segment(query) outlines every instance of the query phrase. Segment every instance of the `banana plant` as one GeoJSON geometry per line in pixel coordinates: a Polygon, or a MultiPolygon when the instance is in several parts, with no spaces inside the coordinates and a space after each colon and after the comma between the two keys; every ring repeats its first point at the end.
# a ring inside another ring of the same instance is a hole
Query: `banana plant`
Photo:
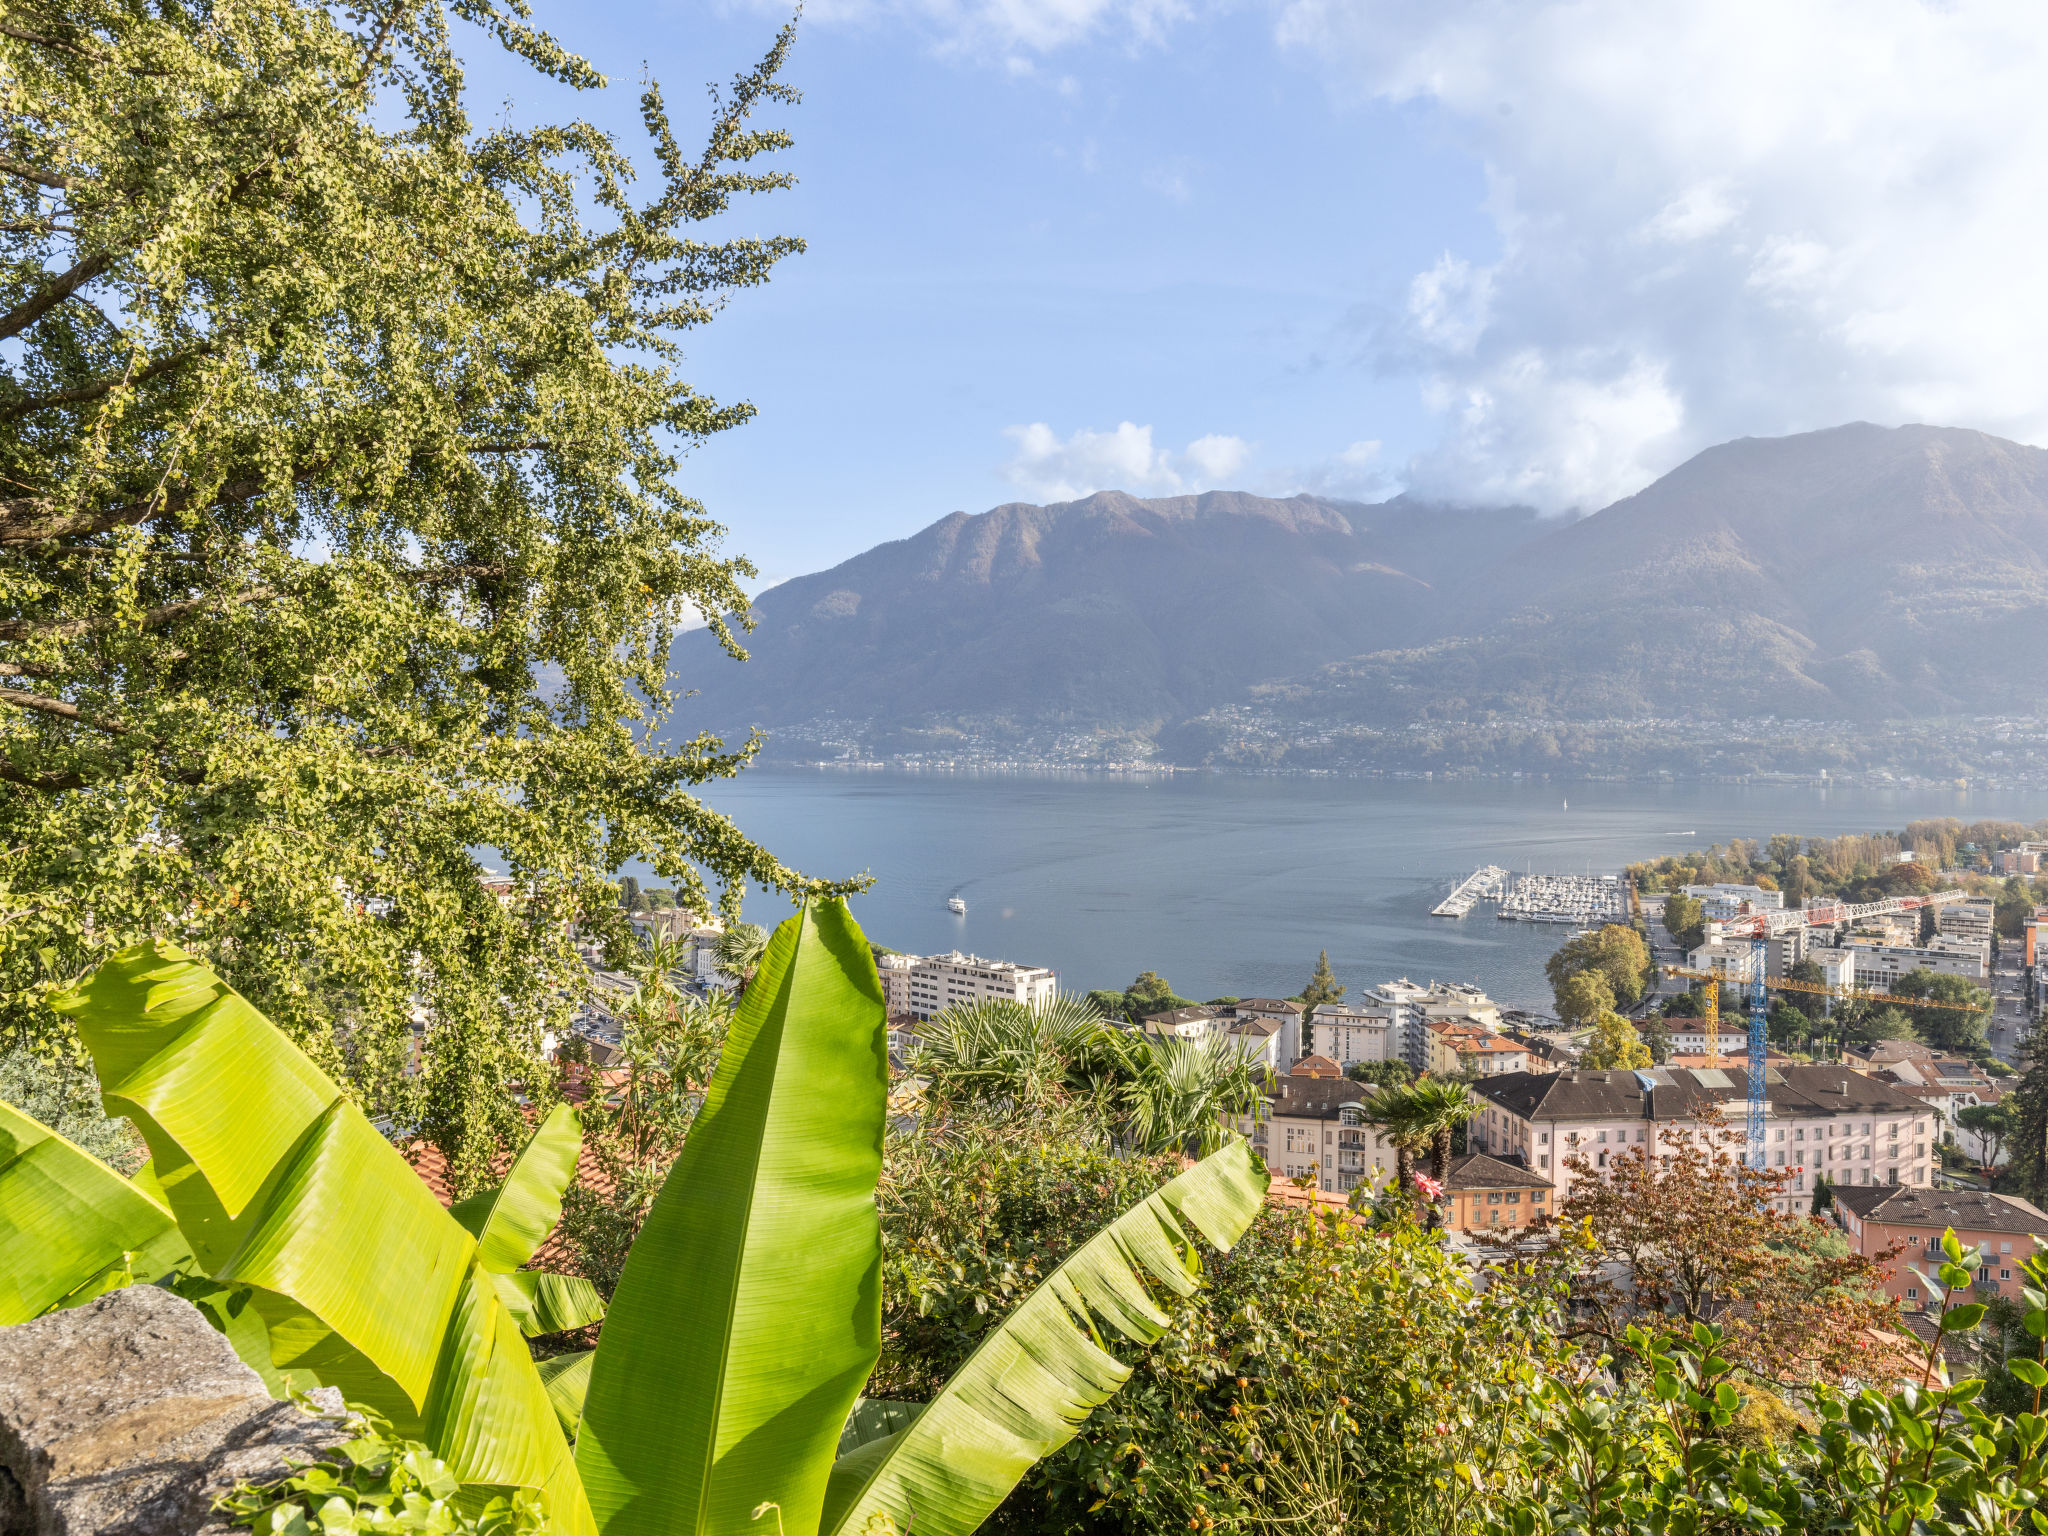
{"type": "Polygon", "coordinates": [[[478,1241],[477,1263],[491,1278],[500,1299],[526,1336],[533,1337],[582,1327],[603,1319],[606,1307],[596,1287],[582,1277],[523,1269],[560,1219],[563,1194],[575,1174],[582,1133],[579,1113],[572,1105],[558,1104],[550,1111],[513,1162],[502,1182],[455,1205],[449,1213],[478,1241]]]}
{"type": "MultiPolygon", "coordinates": [[[[72,1202],[7,1201],[11,1173],[48,1138],[18,1129],[0,1167],[0,1207],[27,1233],[55,1212],[83,1211],[77,1255],[17,1284],[21,1306],[53,1304],[136,1270],[132,1241],[189,1247],[189,1287],[269,1380],[331,1384],[431,1445],[466,1483],[537,1488],[564,1536],[718,1536],[752,1530],[771,1508],[783,1536],[861,1536],[889,1525],[925,1536],[962,1536],[979,1526],[1034,1461],[1061,1446],[1129,1374],[1104,1335],[1145,1345],[1167,1326],[1158,1294],[1192,1292],[1200,1275],[1197,1238],[1228,1248],[1260,1209],[1267,1177],[1241,1141],[1231,1141],[1089,1239],[989,1335],[930,1405],[878,1403],[859,1397],[879,1354],[881,1242],[875,1204],[888,1091],[884,1008],[870,949],[841,901],[807,903],[767,944],[698,1119],[629,1256],[597,1349],[534,1366],[520,1336],[600,1315],[594,1292],[530,1280],[523,1268],[553,1225],[576,1152],[574,1113],[551,1114],[497,1186],[449,1212],[318,1068],[209,971],[166,944],[126,949],[62,1002],[94,1055],[108,1109],[134,1119],[153,1155],[136,1204],[123,1180],[72,1202]]],[[[10,1275],[22,1244],[0,1249],[10,1275]]]]}
{"type": "Polygon", "coordinates": [[[527,1149],[493,1199],[471,1208],[474,1234],[442,1208],[413,1169],[313,1062],[210,970],[167,943],[126,948],[54,1005],[71,1016],[94,1060],[107,1110],[131,1118],[150,1149],[150,1177],[191,1256],[184,1290],[200,1289],[245,1327],[228,1333],[246,1359],[275,1385],[327,1384],[386,1416],[403,1435],[427,1442],[465,1484],[538,1489],[553,1525],[572,1536],[592,1531],[591,1516],[548,1396],[499,1284],[538,1240],[540,1164],[561,1158],[559,1134],[527,1149]]]}
{"type": "Polygon", "coordinates": [[[1184,1295],[1198,1284],[1197,1234],[1219,1248],[1232,1245],[1260,1208],[1268,1180],[1241,1140],[1231,1142],[1091,1238],[995,1329],[929,1406],[863,1404],[859,1395],[879,1355],[881,1247],[874,1195],[880,1172],[887,1088],[885,1009],[869,946],[840,900],[813,901],[774,932],[741,1005],[701,1114],[631,1250],[588,1372],[576,1456],[595,1517],[607,1536],[709,1536],[771,1528],[754,1522],[772,1508],[784,1536],[859,1536],[890,1521],[921,1536],[964,1536],[983,1522],[1033,1462],[1063,1445],[1130,1372],[1102,1342],[1105,1330],[1142,1345],[1167,1325],[1150,1285],[1184,1295]]]}
{"type": "Polygon", "coordinates": [[[60,1135],[0,1101],[0,1256],[0,1326],[23,1322],[49,1311],[81,1304],[141,1276],[152,1279],[189,1258],[190,1251],[168,1206],[60,1135]]]}

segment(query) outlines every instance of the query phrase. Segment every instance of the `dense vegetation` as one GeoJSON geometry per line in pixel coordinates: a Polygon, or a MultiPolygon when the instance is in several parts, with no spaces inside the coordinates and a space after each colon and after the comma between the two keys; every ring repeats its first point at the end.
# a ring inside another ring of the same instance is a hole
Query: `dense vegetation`
{"type": "MultiPolygon", "coordinates": [[[[2020,841],[2048,837],[2048,826],[1996,821],[1964,823],[1949,817],[1912,822],[1900,833],[1849,834],[1825,839],[1778,833],[1764,840],[1738,838],[1709,848],[1630,864],[1625,871],[1645,892],[1676,891],[1688,884],[1736,883],[1783,891],[1789,907],[1823,896],[1861,903],[1896,896],[1924,894],[1935,888],[1945,870],[1963,871],[1971,888],[1996,902],[2000,933],[2016,935],[2019,920],[2036,901],[2048,900],[2048,886],[2013,877],[1999,883],[1989,877],[1991,854],[2020,841]],[[1914,858],[1898,863],[1894,856],[1909,850],[1914,858]]],[[[1667,915],[1667,927],[1697,943],[1697,914],[1682,903],[1667,915]]]]}
{"type": "Polygon", "coordinates": [[[606,85],[594,68],[529,26],[518,3],[157,6],[54,0],[0,31],[0,470],[0,852],[0,1027],[49,1051],[76,1048],[47,999],[125,943],[171,937],[219,967],[368,1107],[432,1136],[467,1187],[518,1128],[514,1091],[546,1092],[537,1043],[565,1020],[584,977],[564,929],[623,933],[615,869],[642,859],[690,906],[749,881],[793,892],[807,885],[693,797],[693,786],[742,767],[751,749],[680,731],[670,643],[701,616],[734,655],[748,565],[718,551],[719,528],[674,480],[682,451],[751,413],[710,399],[680,376],[681,338],[801,244],[720,232],[733,200],[788,184],[756,163],[789,141],[755,118],[795,99],[781,79],[790,33],[714,100],[702,151],[686,153],[655,84],[640,90],[656,175],[637,191],[623,146],[590,125],[488,126],[468,116],[452,29],[497,43],[547,81],[582,91],[606,85]],[[512,881],[504,903],[478,882],[484,846],[512,881]]]}

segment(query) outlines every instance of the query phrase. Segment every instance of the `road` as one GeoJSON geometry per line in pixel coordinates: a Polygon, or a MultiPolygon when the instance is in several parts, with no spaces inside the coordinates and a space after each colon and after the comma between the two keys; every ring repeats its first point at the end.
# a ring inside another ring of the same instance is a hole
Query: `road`
{"type": "Polygon", "coordinates": [[[1993,1053],[2009,1064],[2017,1064],[2019,1047],[2032,1027],[2031,1017],[2026,1009],[2020,945],[2009,941],[2002,946],[2002,953],[1994,960],[1991,981],[1994,998],[1993,1015],[1987,1026],[1987,1041],[1993,1053]]]}

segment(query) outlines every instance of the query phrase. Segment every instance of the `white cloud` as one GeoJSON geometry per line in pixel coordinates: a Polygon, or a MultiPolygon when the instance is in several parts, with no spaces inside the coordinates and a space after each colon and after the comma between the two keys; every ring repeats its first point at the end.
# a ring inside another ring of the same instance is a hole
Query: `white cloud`
{"type": "Polygon", "coordinates": [[[1249,458],[1250,445],[1238,437],[1213,434],[1197,438],[1178,454],[1153,445],[1152,428],[1124,421],[1111,431],[1078,430],[1062,440],[1046,422],[1006,428],[1003,433],[1015,444],[1015,452],[1000,470],[1005,479],[1045,501],[1074,500],[1101,490],[1120,490],[1139,495],[1173,494],[1215,488],[1236,478],[1249,458]]]}
{"type": "Polygon", "coordinates": [[[1851,420],[1938,420],[2048,441],[2048,403],[2037,360],[2048,351],[2048,288],[2036,273],[2048,230],[2040,168],[2048,157],[2048,11],[2032,0],[1477,0],[1280,0],[1279,36],[1353,96],[1436,107],[1488,168],[1495,246],[1448,253],[1413,279],[1383,361],[1417,369],[1446,429],[1442,446],[1411,467],[1417,489],[1450,494],[1515,494],[1552,506],[1592,506],[1637,487],[1693,450],[1734,435],[1805,430],[1851,420]]]}

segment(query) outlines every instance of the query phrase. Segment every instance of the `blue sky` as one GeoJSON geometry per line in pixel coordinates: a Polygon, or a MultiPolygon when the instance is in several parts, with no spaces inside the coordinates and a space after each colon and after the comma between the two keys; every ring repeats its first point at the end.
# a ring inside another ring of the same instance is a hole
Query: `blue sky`
{"type": "MultiPolygon", "coordinates": [[[[692,382],[762,414],[689,458],[683,476],[772,583],[912,532],[949,512],[1117,487],[1148,495],[1210,486],[1376,498],[1397,489],[1588,511],[1634,489],[1711,441],[1865,420],[1939,420],[2038,439],[2048,427],[2035,360],[2048,339],[2048,304],[2038,296],[2044,22],[2029,6],[1891,0],[1729,0],[1713,9],[1616,0],[1195,4],[1182,0],[825,0],[807,12],[788,74],[806,100],[785,114],[799,188],[741,208],[733,231],[801,234],[811,247],[690,340],[692,382]]],[[[751,63],[780,20],[773,8],[539,4],[535,18],[610,74],[612,90],[570,105],[473,49],[473,110],[509,96],[515,119],[584,112],[640,150],[632,98],[643,65],[662,81],[680,130],[704,121],[702,87],[751,63]]]]}

